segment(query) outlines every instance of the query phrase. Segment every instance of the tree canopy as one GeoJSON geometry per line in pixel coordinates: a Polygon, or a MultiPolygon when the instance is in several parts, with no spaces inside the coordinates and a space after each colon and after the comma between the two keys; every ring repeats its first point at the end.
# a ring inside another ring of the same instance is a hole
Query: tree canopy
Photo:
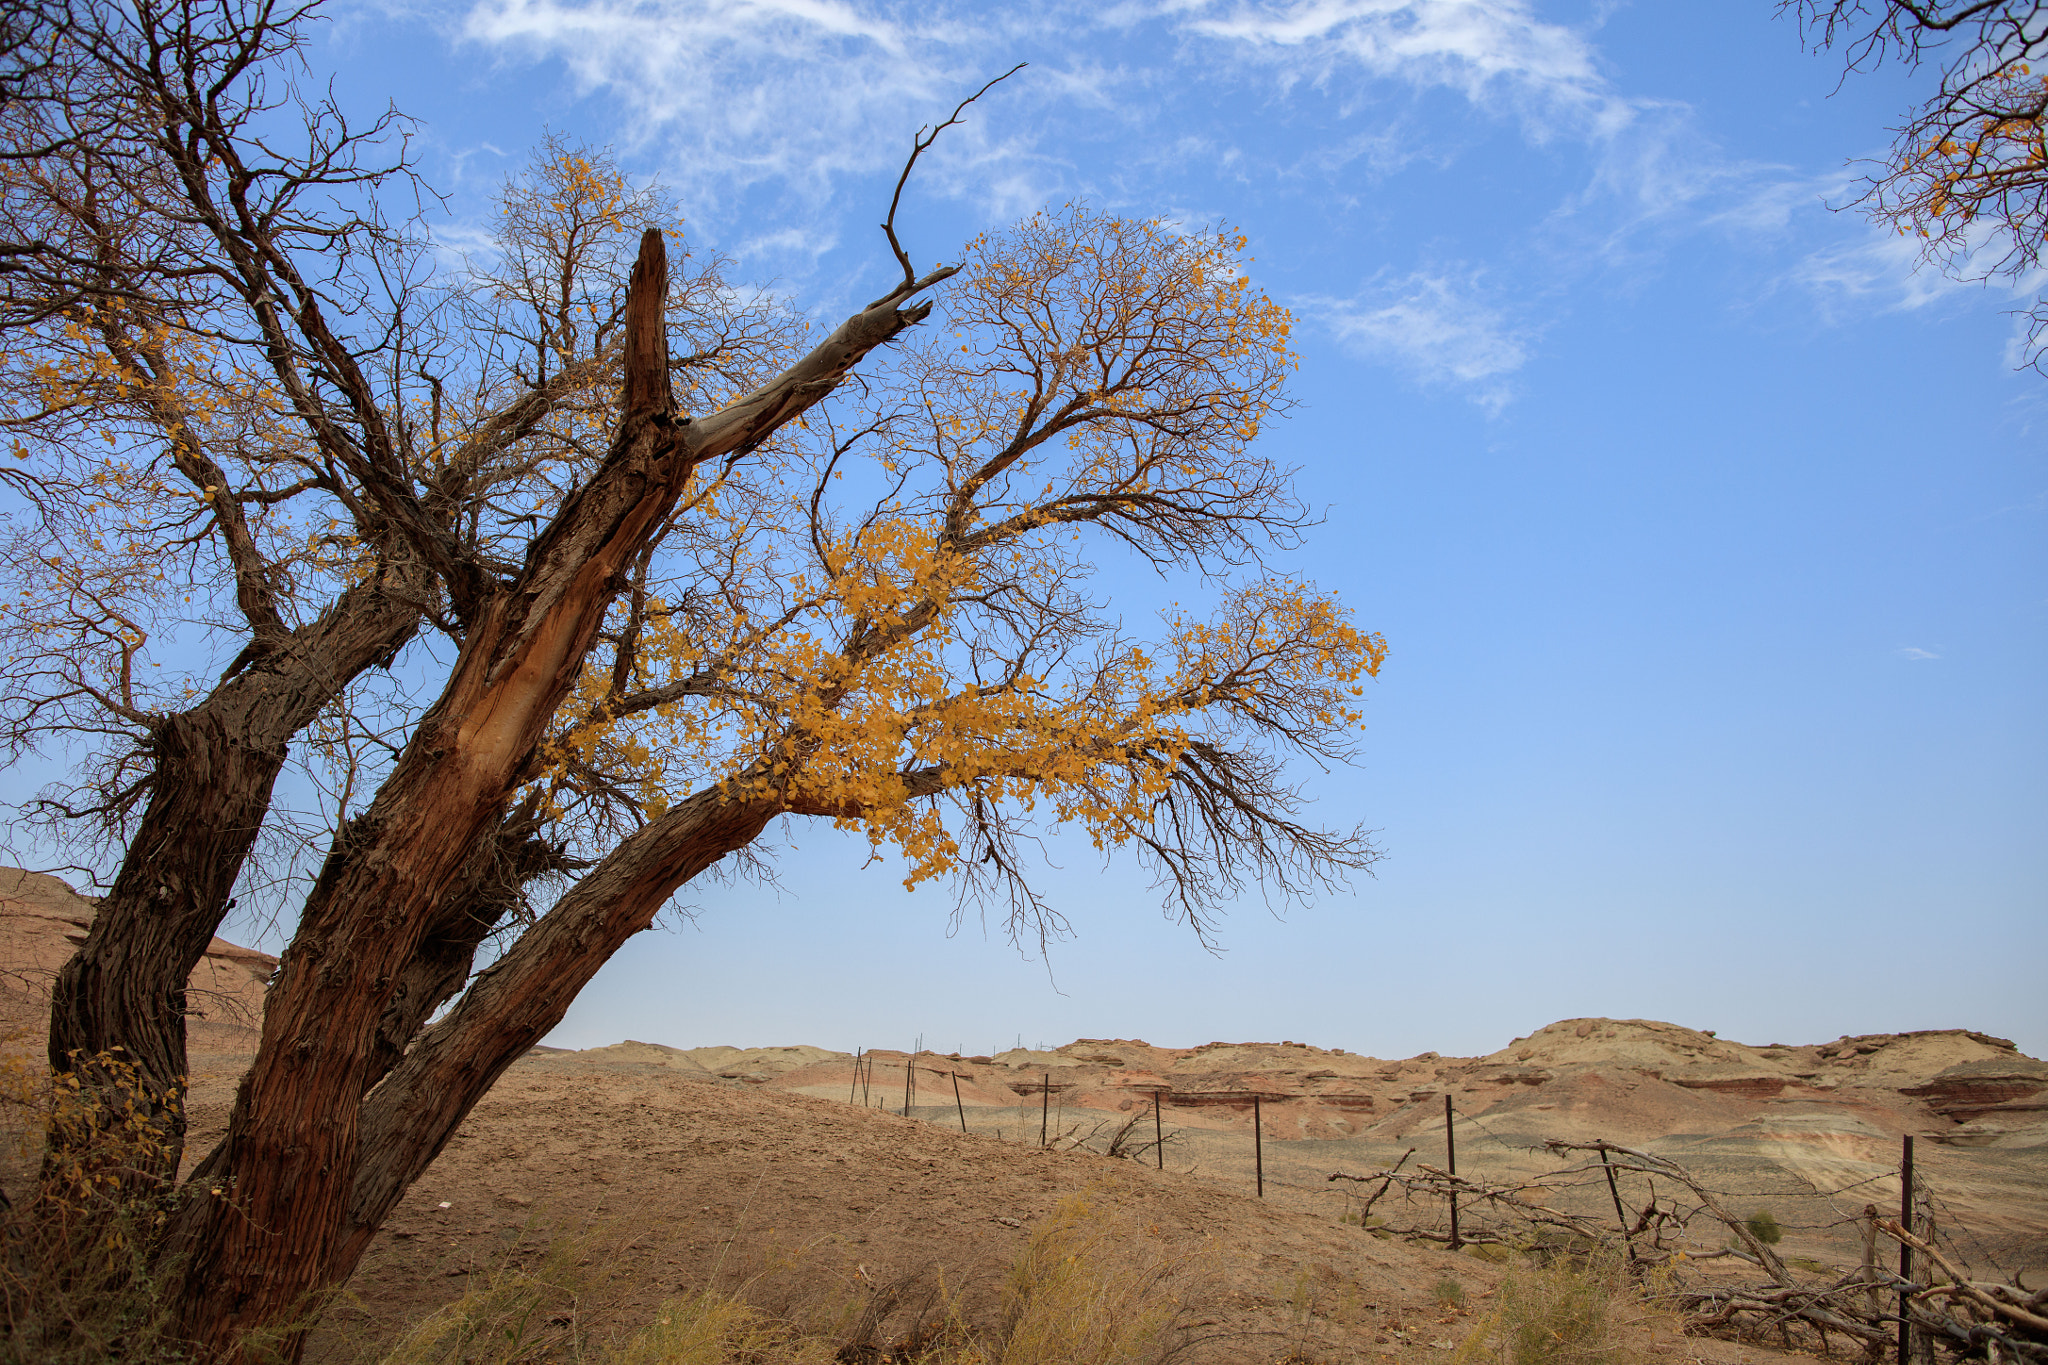
{"type": "Polygon", "coordinates": [[[0,730],[12,755],[61,751],[75,776],[27,813],[100,848],[109,888],[83,946],[56,983],[49,1060],[110,1107],[140,1091],[166,1142],[122,1180],[147,1195],[179,1188],[157,1250],[177,1272],[176,1330],[215,1355],[347,1275],[371,1234],[499,1073],[558,1022],[581,986],[690,882],[745,856],[775,820],[831,820],[903,855],[907,883],[946,882],[1032,939],[1063,923],[1031,886],[1021,841],[1063,826],[1154,870],[1171,913],[1203,933],[1247,880],[1298,894],[1370,864],[1366,836],[1309,820],[1288,761],[1345,759],[1385,648],[1329,594],[1272,563],[1314,520],[1258,438],[1287,407],[1290,317],[1252,283],[1241,233],[1061,205],[968,243],[955,263],[919,272],[887,226],[901,281],[829,329],[732,280],[729,262],[691,248],[677,205],[597,150],[550,138],[503,188],[488,245],[453,263],[438,249],[402,115],[353,123],[302,67],[309,4],[84,0],[9,20],[0,120],[0,415],[10,442],[0,730]],[[225,1138],[179,1185],[186,979],[238,891],[276,865],[263,840],[319,840],[319,873],[293,884],[296,923],[225,1138]],[[1187,604],[1144,626],[1123,620],[1090,586],[1110,558],[1132,558],[1177,581],[1187,604]],[[293,827],[276,788],[292,764],[317,780],[322,806],[293,827]]]}
{"type": "MultiPolygon", "coordinates": [[[[2048,52],[2048,5],[2041,0],[1796,0],[1791,2],[1817,46],[1842,50],[1851,73],[1897,60],[1914,69],[1927,63],[1939,67],[1938,89],[1897,125],[1891,154],[1865,180],[1858,203],[1877,220],[1924,242],[1923,259],[1964,278],[2008,280],[2023,289],[2040,269],[2048,242],[2048,71],[2034,71],[2048,52]]],[[[2029,309],[2028,357],[2038,368],[2048,330],[2048,303],[2038,299],[2029,309]]]]}

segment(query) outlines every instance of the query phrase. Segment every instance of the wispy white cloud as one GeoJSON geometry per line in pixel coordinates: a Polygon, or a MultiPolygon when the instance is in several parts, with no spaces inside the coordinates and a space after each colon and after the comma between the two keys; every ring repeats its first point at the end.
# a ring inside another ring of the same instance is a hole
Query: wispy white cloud
{"type": "Polygon", "coordinates": [[[838,245],[838,235],[830,231],[816,231],[801,227],[791,226],[756,235],[742,240],[733,247],[734,253],[742,258],[760,255],[795,257],[814,261],[838,245]]]}
{"type": "Polygon", "coordinates": [[[1874,228],[1856,237],[1810,252],[1785,273],[1784,282],[1810,291],[1822,305],[1831,308],[1850,300],[1892,309],[1919,309],[1962,290],[1981,291],[1980,285],[1967,285],[1937,270],[1921,266],[1919,240],[1874,228]]]}
{"type": "Polygon", "coordinates": [[[1503,310],[1489,302],[1480,272],[1461,267],[1377,278],[1349,299],[1314,297],[1295,300],[1297,311],[1327,329],[1343,346],[1362,357],[1390,365],[1423,386],[1453,386],[1481,405],[1497,412],[1513,395],[1506,378],[1528,361],[1531,332],[1514,324],[1503,310]]]}
{"type": "MultiPolygon", "coordinates": [[[[1001,10],[983,4],[878,0],[473,0],[460,30],[467,39],[513,56],[558,61],[583,93],[600,91],[623,108],[626,137],[670,144],[679,174],[707,182],[693,191],[780,182],[805,195],[826,194],[836,178],[896,164],[908,130],[1022,54],[1034,69],[1002,98],[1027,102],[1032,132],[998,140],[968,129],[949,136],[948,154],[985,172],[993,159],[1043,193],[1058,176],[1024,171],[1063,160],[1062,145],[1076,139],[1117,139],[1138,163],[1157,159],[1166,147],[1227,130],[1232,117],[1256,118],[1257,101],[1231,101],[1225,89],[1253,80],[1284,101],[1312,87],[1348,117],[1373,104],[1372,124],[1350,119],[1303,152],[1303,164],[1331,175],[1356,167],[1376,176],[1447,155],[1423,129],[1389,129],[1372,94],[1392,90],[1450,91],[1483,116],[1508,116],[1532,143],[1567,137],[1614,149],[1615,165],[1654,160],[1628,137],[1660,123],[1655,105],[1616,92],[1584,34],[1537,18],[1527,0],[1129,0],[1108,6],[1060,0],[1001,10]],[[1213,92],[1218,110],[1192,110],[1184,95],[1213,92]],[[1190,111],[1211,128],[1172,126],[1190,111]]],[[[1654,138],[1662,149],[1698,145],[1697,138],[1654,138]]]]}
{"type": "Polygon", "coordinates": [[[1353,71],[1414,86],[1448,88],[1476,106],[1513,111],[1536,141],[1563,134],[1604,135],[1629,122],[1630,111],[1601,74],[1592,47],[1572,29],[1538,20],[1520,0],[1170,0],[1159,9],[1177,18],[1184,32],[1232,46],[1244,57],[1271,62],[1285,84],[1306,80],[1328,84],[1353,71]]]}
{"type": "Polygon", "coordinates": [[[1916,647],[1904,647],[1895,652],[1901,657],[1911,661],[1922,661],[1935,660],[1941,657],[1939,653],[1916,647]]]}
{"type": "MultiPolygon", "coordinates": [[[[1686,103],[1621,90],[1596,46],[1597,28],[1552,22],[1534,0],[1058,0],[1004,8],[968,0],[459,0],[461,36],[512,64],[554,62],[578,92],[603,98],[618,141],[659,167],[713,239],[799,274],[815,269],[832,242],[851,240],[840,196],[852,178],[865,196],[902,161],[911,131],[944,115],[961,95],[1023,56],[1033,64],[920,162],[919,193],[967,200],[991,224],[1067,194],[1141,211],[1186,197],[1191,176],[1312,190],[1330,217],[1383,212],[1377,186],[1402,173],[1447,174],[1495,126],[1547,148],[1544,165],[1582,176],[1514,223],[1449,247],[1463,257],[1488,256],[1496,291],[1526,317],[1597,273],[1606,286],[1632,289],[1659,274],[1677,243],[1702,231],[1755,241],[1759,277],[1818,234],[1838,239],[1758,291],[1797,285],[1837,312],[1921,306],[1952,291],[1950,281],[1911,269],[1912,244],[1843,235],[1821,205],[1842,193],[1844,178],[1728,157],[1686,103]],[[1283,121],[1303,135],[1275,144],[1265,121],[1283,121]],[[750,236],[767,197],[775,230],[750,236]]],[[[1388,296],[1353,302],[1330,321],[1357,348],[1495,398],[1534,345],[1533,334],[1471,304],[1471,278],[1422,272],[1388,296]]]]}
{"type": "Polygon", "coordinates": [[[2034,270],[2016,279],[1972,277],[1967,251],[1959,268],[1944,269],[1940,263],[1924,260],[1921,240],[1880,226],[1867,225],[1860,233],[1806,254],[1775,281],[1775,286],[1802,290],[1809,294],[1828,321],[1839,321],[1844,314],[1869,311],[1910,312],[1941,304],[1956,304],[1991,298],[2013,315],[2002,358],[2009,367],[2019,369],[2033,363],[2039,347],[2031,314],[2048,288],[2048,270],[2034,270]]]}
{"type": "Polygon", "coordinates": [[[816,194],[840,173],[902,159],[905,135],[954,84],[958,32],[942,18],[909,26],[881,9],[837,0],[690,0],[651,4],[633,0],[477,0],[462,25],[464,38],[530,59],[559,61],[583,94],[601,90],[620,107],[621,133],[632,142],[660,142],[674,148],[673,164],[699,194],[773,180],[816,194]]]}
{"type": "MultiPolygon", "coordinates": [[[[959,99],[1014,62],[1043,16],[1008,17],[977,4],[910,5],[902,0],[468,0],[458,36],[498,56],[507,67],[553,64],[579,96],[603,101],[612,139],[642,164],[653,162],[708,237],[748,257],[748,268],[807,273],[843,232],[841,191],[848,179],[862,179],[864,193],[903,164],[916,129],[943,119],[959,99]],[[766,208],[777,230],[753,233],[766,208]]],[[[1059,156],[1040,151],[1049,107],[1100,123],[1120,76],[1094,54],[1071,48],[1036,58],[1027,77],[1006,83],[918,163],[918,194],[967,199],[993,222],[1017,216],[1069,188],[1059,156]]]]}
{"type": "Polygon", "coordinates": [[[1373,97],[1392,91],[1450,91],[1476,120],[1511,123],[1531,146],[1571,143],[1585,166],[1585,180],[1529,225],[1522,243],[1546,262],[1543,270],[1523,272],[1551,290],[1595,270],[1630,288],[1659,270],[1675,239],[1709,225],[1725,233],[1775,233],[1806,189],[1788,188],[1789,170],[1732,159],[1713,141],[1690,104],[1621,90],[1609,76],[1590,29],[1544,20],[1529,0],[1160,0],[1182,29],[1239,70],[1264,71],[1273,85],[1298,100],[1304,83],[1335,102],[1348,116],[1346,140],[1331,139],[1304,156],[1304,166],[1348,170],[1352,143],[1367,173],[1394,173],[1423,160],[1443,167],[1460,150],[1441,117],[1418,118],[1414,109],[1373,97]],[[1369,105],[1378,135],[1358,132],[1369,105]]]}

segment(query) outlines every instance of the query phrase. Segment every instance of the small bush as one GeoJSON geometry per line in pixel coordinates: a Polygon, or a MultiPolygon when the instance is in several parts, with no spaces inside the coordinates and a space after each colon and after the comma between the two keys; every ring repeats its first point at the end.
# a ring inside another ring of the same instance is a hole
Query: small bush
{"type": "Polygon", "coordinates": [[[1000,1354],[991,1357],[1003,1365],[1108,1365],[1152,1359],[1167,1352],[1183,1315],[1183,1284],[1199,1271],[1188,1259],[1169,1257],[1149,1246],[1129,1220],[1085,1195],[1065,1199],[1048,1218],[1036,1226],[1008,1276],[1000,1354]]]}
{"type": "Polygon", "coordinates": [[[1490,1361],[1505,1365],[1635,1365],[1647,1359],[1628,1340],[1643,1313],[1616,1267],[1601,1262],[1579,1263],[1561,1259],[1546,1269],[1522,1269],[1510,1275],[1499,1288],[1496,1307],[1452,1356],[1453,1365],[1490,1361]]]}
{"type": "Polygon", "coordinates": [[[1760,1210],[1751,1214],[1745,1221],[1745,1227],[1758,1241],[1768,1245],[1776,1245],[1782,1240],[1783,1230],[1769,1210],[1760,1210]]]}
{"type": "Polygon", "coordinates": [[[612,1259],[596,1251],[591,1235],[563,1231],[549,1238],[544,1252],[529,1264],[507,1257],[497,1265],[469,1276],[464,1294],[411,1327],[381,1358],[381,1365],[513,1365],[566,1352],[580,1357],[585,1342],[584,1315],[611,1275],[612,1259]]]}
{"type": "Polygon", "coordinates": [[[838,1357],[827,1341],[806,1337],[757,1308],[733,1299],[706,1294],[673,1300],[658,1312],[655,1321],[607,1358],[610,1365],[727,1365],[734,1361],[759,1362],[763,1365],[832,1365],[838,1357]]]}
{"type": "Polygon", "coordinates": [[[1447,1308],[1462,1307],[1465,1302],[1465,1293],[1461,1284],[1455,1279],[1445,1277],[1437,1281],[1431,1290],[1437,1305],[1447,1308]]]}
{"type": "Polygon", "coordinates": [[[152,1111],[139,1069],[117,1057],[102,1053],[84,1063],[106,1081],[114,1101],[104,1107],[82,1089],[76,1076],[55,1076],[43,1061],[12,1050],[7,1039],[0,1046],[0,1122],[14,1142],[5,1164],[20,1177],[20,1199],[0,1202],[0,1365],[93,1365],[115,1359],[142,1364],[183,1358],[167,1334],[166,1284],[175,1268],[152,1263],[153,1241],[175,1206],[176,1195],[160,1188],[145,1173],[167,1163],[178,1109],[175,1094],[165,1112],[152,1111]],[[52,1133],[66,1139],[56,1151],[45,1154],[52,1133]]]}
{"type": "Polygon", "coordinates": [[[1499,1243],[1480,1243],[1468,1245],[1465,1249],[1467,1255],[1486,1263],[1499,1265],[1510,1263],[1514,1258],[1514,1252],[1510,1247],[1499,1243]]]}

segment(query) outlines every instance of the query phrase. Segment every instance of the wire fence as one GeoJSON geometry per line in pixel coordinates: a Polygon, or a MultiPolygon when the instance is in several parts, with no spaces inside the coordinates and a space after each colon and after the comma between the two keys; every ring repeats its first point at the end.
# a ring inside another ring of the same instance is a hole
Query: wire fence
{"type": "MultiPolygon", "coordinates": [[[[1199,1104],[1244,1109],[1250,1132],[1165,1126],[1161,1109],[1191,1099],[1154,1086],[1126,1113],[1072,1120],[1059,1097],[1069,1087],[1049,1071],[1009,1085],[1021,1101],[994,1130],[1006,1141],[1136,1158],[1163,1170],[1173,1149],[1177,1172],[1244,1184],[1247,1193],[1296,1201],[1343,1195],[1339,1217],[1367,1234],[1430,1243],[1498,1258],[1613,1255],[1679,1310],[1693,1329],[1826,1352],[1845,1342],[1865,1360],[1894,1357],[1903,1365],[1954,1358],[2048,1363],[2048,1291],[2030,1291],[1913,1161],[1913,1138],[1903,1139],[1898,1165],[1833,1181],[1816,1180],[1780,1160],[1726,1153],[1690,1157],[1691,1167],[1663,1154],[1603,1141],[1568,1141],[1511,1132],[1441,1096],[1445,1113],[1435,1134],[1410,1124],[1409,1146],[1373,1170],[1303,1175],[1304,1149],[1358,1150],[1364,1139],[1289,1140],[1279,1165],[1269,1153],[1264,1108],[1280,1094],[1202,1092],[1199,1104]],[[1790,1233],[1801,1246],[1850,1261],[1840,1267],[1774,1249],[1790,1233]],[[1879,1246],[1898,1250],[1897,1270],[1879,1263],[1879,1246]]],[[[956,1059],[912,1053],[887,1063],[900,1077],[884,1098],[872,1054],[858,1054],[849,1100],[970,1129],[956,1059]],[[918,1106],[919,1071],[940,1082],[942,1106],[918,1106]]]]}

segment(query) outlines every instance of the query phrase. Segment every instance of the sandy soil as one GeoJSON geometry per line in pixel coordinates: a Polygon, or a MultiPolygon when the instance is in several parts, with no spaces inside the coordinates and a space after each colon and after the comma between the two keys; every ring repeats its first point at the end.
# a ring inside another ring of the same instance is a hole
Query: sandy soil
{"type": "MultiPolygon", "coordinates": [[[[2048,1270],[2048,1068],[2003,1041],[1960,1029],[1753,1048],[1656,1021],[1587,1020],[1558,1022],[1487,1057],[1383,1060],[1289,1042],[1161,1049],[1136,1040],[1081,1040],[1057,1050],[969,1058],[882,1052],[856,1058],[810,1046],[678,1049],[634,1041],[580,1052],[538,1049],[501,1079],[380,1234],[311,1348],[314,1361],[361,1361],[493,1267],[523,1260],[565,1231],[587,1230],[612,1287],[583,1306],[592,1331],[626,1330],[679,1290],[738,1283],[795,1260],[797,1277],[857,1294],[916,1273],[941,1274],[974,1315],[993,1312],[1002,1274],[1033,1221],[1079,1190],[1127,1211],[1133,1237],[1207,1269],[1193,1304],[1201,1358],[1223,1361],[1423,1359],[1462,1336],[1497,1284],[1497,1269],[1471,1256],[1369,1234],[1352,1222],[1359,1186],[1326,1177],[1379,1169],[1413,1149],[1413,1161],[1444,1162],[1443,1096],[1456,1110],[1461,1173],[1517,1181],[1557,1168],[1542,1139],[1607,1137],[1680,1159],[1746,1211],[1767,1207],[1789,1230],[1780,1252],[1840,1265],[1855,1257],[1854,1234],[1838,1222],[1868,1204],[1896,1207],[1898,1137],[1914,1132],[1935,1215],[1989,1259],[2048,1270]],[[1166,1169],[1101,1154],[1127,1123],[1126,1142],[1150,1140],[1156,1095],[1166,1169]],[[1441,1309],[1432,1291],[1447,1276],[1465,1287],[1466,1310],[1441,1309]]],[[[200,1156],[217,1136],[256,1038],[253,1026],[274,960],[217,940],[195,975],[191,1153],[200,1156]]],[[[47,982],[91,919],[92,905],[52,878],[0,870],[0,1019],[29,1051],[47,1013],[47,982]]],[[[1729,1362],[1775,1358],[1766,1348],[1679,1339],[1650,1324],[1657,1359],[1729,1362]]],[[[1438,1226],[1441,1209],[1379,1205],[1395,1225],[1438,1226]]]]}
{"type": "MultiPolygon", "coordinates": [[[[1212,1266],[1193,1324],[1207,1344],[1191,1358],[1222,1361],[1430,1359],[1466,1333],[1498,1283],[1498,1269],[1469,1257],[1375,1238],[1320,1211],[1228,1188],[1216,1181],[1085,1152],[1042,1150],[1030,1144],[824,1099],[694,1076],[677,1068],[564,1055],[532,1057],[513,1067],[381,1233],[351,1286],[352,1300],[331,1312],[308,1358],[336,1363],[369,1357],[394,1329],[453,1297],[476,1273],[537,1248],[552,1228],[611,1222],[636,1240],[616,1257],[626,1291],[602,1306],[609,1323],[645,1322],[663,1297],[709,1283],[736,1284],[782,1253],[799,1251],[812,1274],[879,1284],[933,1268],[964,1294],[971,1317],[991,1317],[1002,1275],[1031,1224],[1076,1190],[1122,1206],[1165,1253],[1203,1259],[1212,1266]],[[1464,1311],[1440,1309],[1432,1289],[1443,1278],[1458,1280],[1470,1298],[1464,1311]]],[[[1644,1328],[1660,1360],[1718,1362],[1777,1360],[1777,1352],[1644,1328]]]]}

